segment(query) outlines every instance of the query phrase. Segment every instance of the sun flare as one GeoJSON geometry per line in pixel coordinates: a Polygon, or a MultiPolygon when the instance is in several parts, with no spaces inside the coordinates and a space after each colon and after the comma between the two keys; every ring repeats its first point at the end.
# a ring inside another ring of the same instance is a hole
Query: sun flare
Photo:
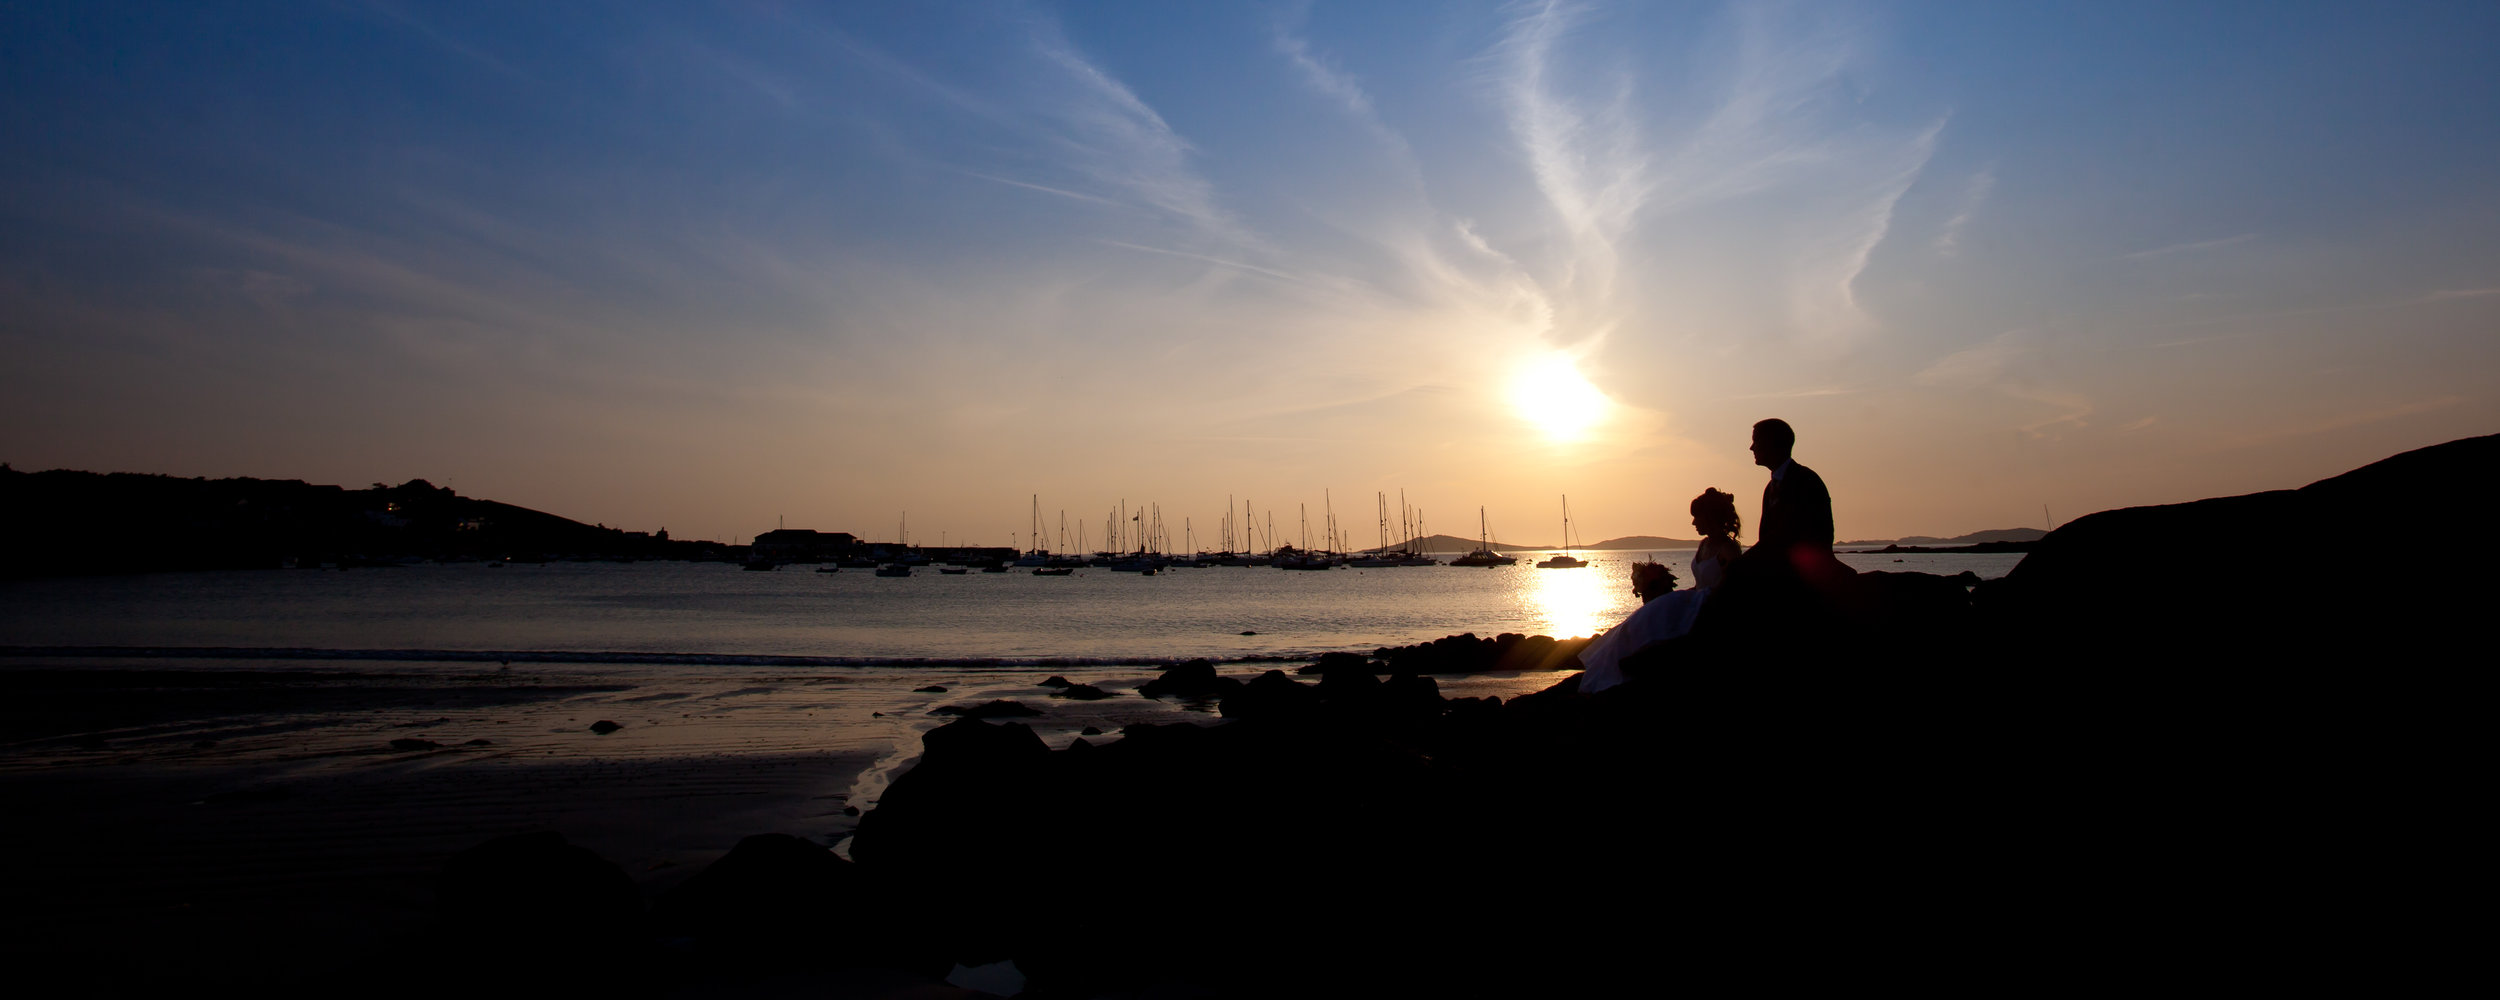
{"type": "Polygon", "coordinates": [[[1604,418],[1612,402],[1582,375],[1568,355],[1556,353],[1522,370],[1512,381],[1511,397],[1514,408],[1522,418],[1553,440],[1573,440],[1582,437],[1604,418]]]}

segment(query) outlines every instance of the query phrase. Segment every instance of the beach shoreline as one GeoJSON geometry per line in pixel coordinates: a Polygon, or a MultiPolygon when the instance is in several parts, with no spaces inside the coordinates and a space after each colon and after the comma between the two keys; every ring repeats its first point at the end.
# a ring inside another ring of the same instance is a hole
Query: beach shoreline
{"type": "MultiPolygon", "coordinates": [[[[1141,698],[1134,689],[1156,672],[1135,667],[1069,668],[1067,679],[1104,688],[1103,700],[1058,699],[1034,669],[817,670],[593,664],[495,666],[455,663],[14,656],[0,663],[0,800],[19,821],[0,834],[0,849],[19,861],[0,886],[18,904],[0,926],[11,954],[49,966],[73,955],[104,963],[118,982],[207,982],[273,986],[319,981],[426,932],[434,918],[435,881],[454,854],[498,837],[548,830],[622,867],[645,897],[656,900],[754,833],[783,833],[846,853],[862,812],[920,756],[920,735],[951,720],[931,710],[1007,699],[1040,712],[1022,720],[1057,748],[1142,723],[1219,723],[1211,703],[1141,698]],[[124,952],[146,956],[136,964],[107,961],[124,952]]],[[[1549,686],[1561,673],[1450,678],[1453,687],[1512,695],[1549,686]]]]}

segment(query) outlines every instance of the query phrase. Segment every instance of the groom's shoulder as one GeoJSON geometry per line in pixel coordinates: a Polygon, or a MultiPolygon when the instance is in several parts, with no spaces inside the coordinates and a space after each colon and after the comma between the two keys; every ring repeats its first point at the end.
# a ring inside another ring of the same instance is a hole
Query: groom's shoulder
{"type": "Polygon", "coordinates": [[[1812,484],[1819,489],[1823,486],[1823,480],[1814,470],[1800,463],[1795,463],[1793,459],[1787,474],[1789,478],[1812,484]]]}

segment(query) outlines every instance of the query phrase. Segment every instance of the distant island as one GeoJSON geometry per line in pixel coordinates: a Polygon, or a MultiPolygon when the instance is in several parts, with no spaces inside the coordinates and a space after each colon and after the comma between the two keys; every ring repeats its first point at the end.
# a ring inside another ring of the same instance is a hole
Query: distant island
{"type": "Polygon", "coordinates": [[[2021,553],[2030,551],[2034,544],[2049,534],[2046,530],[2029,528],[2007,528],[1986,530],[1949,538],[1939,538],[1931,536],[1908,536],[1892,540],[1855,540],[1835,543],[1837,548],[1897,553],[1938,552],[2021,553]]]}
{"type": "MultiPolygon", "coordinates": [[[[258,568],[383,566],[418,561],[617,561],[648,560],[814,562],[856,557],[890,558],[912,550],[954,561],[1013,559],[1013,549],[914,550],[899,543],[871,543],[846,534],[787,529],[762,533],[751,546],[671,538],[665,529],[646,532],[609,528],[505,503],[466,497],[420,479],[355,489],[297,481],[53,470],[29,473],[0,464],[0,516],[22,529],[0,546],[0,577],[258,568]]],[[[1842,547],[1896,551],[2023,551],[2047,534],[2039,529],[2010,527],[1946,538],[1925,536],[1841,542],[1842,547]]],[[[1580,551],[1691,551],[1697,540],[1635,534],[1577,546],[1580,551]]],[[[1435,533],[1387,547],[1430,554],[1465,553],[1480,547],[1478,539],[1435,533]]],[[[1496,551],[1549,551],[1561,546],[1491,541],[1496,551]]]]}
{"type": "Polygon", "coordinates": [[[1986,530],[1948,538],[1928,536],[1906,536],[1896,539],[1845,541],[1836,544],[1843,546],[1878,546],[1889,545],[1912,546],[1951,546],[2011,542],[2034,542],[2049,534],[2045,530],[2024,527],[1986,530]]]}
{"type": "Polygon", "coordinates": [[[421,480],[354,490],[293,480],[179,478],[164,475],[56,470],[28,473],[0,464],[0,517],[19,528],[0,548],[0,578],[192,570],[381,566],[416,560],[541,562],[555,560],[737,560],[745,549],[712,541],[670,539],[668,533],[618,530],[495,501],[468,498],[421,480]]]}

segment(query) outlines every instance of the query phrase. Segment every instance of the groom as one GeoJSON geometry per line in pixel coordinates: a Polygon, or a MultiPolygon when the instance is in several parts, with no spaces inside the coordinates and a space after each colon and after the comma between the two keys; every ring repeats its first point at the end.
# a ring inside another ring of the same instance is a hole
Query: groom
{"type": "Polygon", "coordinates": [[[1771,470],[1771,479],[1765,491],[1755,546],[1745,554],[1749,560],[1771,559],[1797,570],[1830,559],[1835,536],[1830,494],[1819,474],[1792,460],[1795,432],[1783,419],[1771,418],[1754,424],[1751,448],[1756,464],[1771,470]]]}
{"type": "Polygon", "coordinates": [[[1766,419],[1754,425],[1752,447],[1755,463],[1771,471],[1757,527],[1757,542],[1731,565],[1723,585],[1711,589],[1692,632],[1724,639],[1782,636],[1775,657],[1811,659],[1843,633],[1855,572],[1831,553],[1835,537],[1830,493],[1819,475],[1791,458],[1796,433],[1784,420],[1766,419]]]}

